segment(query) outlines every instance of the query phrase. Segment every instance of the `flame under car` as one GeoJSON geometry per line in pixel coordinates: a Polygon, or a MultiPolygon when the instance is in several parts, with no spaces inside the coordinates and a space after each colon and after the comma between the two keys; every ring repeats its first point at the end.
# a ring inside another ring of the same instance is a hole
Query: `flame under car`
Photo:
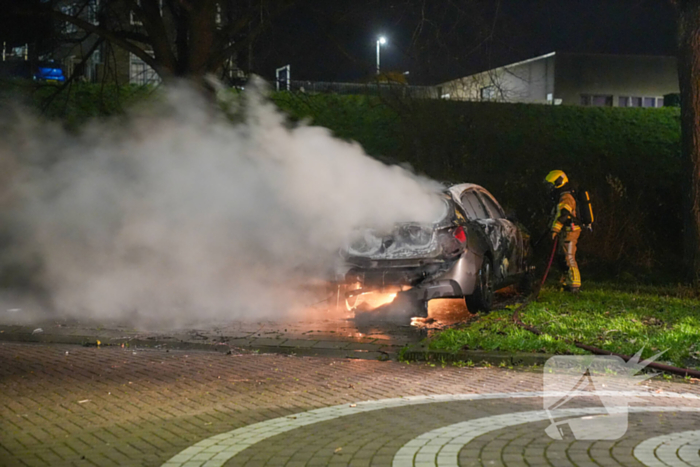
{"type": "Polygon", "coordinates": [[[507,217],[502,208],[492,195],[482,187],[474,184],[458,184],[444,191],[444,211],[440,220],[432,224],[404,223],[397,225],[389,232],[380,232],[370,229],[359,232],[342,253],[343,263],[336,274],[339,280],[339,299],[352,311],[365,311],[390,303],[408,316],[427,316],[428,300],[440,298],[463,298],[471,312],[491,310],[495,290],[514,284],[524,284],[530,276],[529,255],[529,235],[515,222],[507,217]]]}

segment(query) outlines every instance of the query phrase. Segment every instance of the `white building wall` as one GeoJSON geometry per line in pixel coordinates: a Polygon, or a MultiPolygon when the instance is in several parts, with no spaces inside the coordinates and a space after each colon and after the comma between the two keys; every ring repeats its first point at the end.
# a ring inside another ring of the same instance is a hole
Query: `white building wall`
{"type": "Polygon", "coordinates": [[[553,53],[521,62],[440,84],[442,98],[461,100],[486,100],[506,102],[539,103],[553,103],[555,55],[553,53]]]}

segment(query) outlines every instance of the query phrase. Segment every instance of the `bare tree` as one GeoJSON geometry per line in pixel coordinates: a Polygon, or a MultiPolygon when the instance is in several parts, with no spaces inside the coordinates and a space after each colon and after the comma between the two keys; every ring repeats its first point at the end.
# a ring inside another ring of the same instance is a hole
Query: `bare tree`
{"type": "Polygon", "coordinates": [[[54,19],[73,25],[86,33],[85,40],[95,36],[138,57],[157,72],[162,79],[183,78],[199,80],[208,73],[214,73],[223,68],[231,59],[236,60],[241,53],[249,53],[251,44],[264,32],[271,18],[280,14],[293,0],[58,0],[54,0],[54,7],[51,13],[54,19]],[[85,15],[91,8],[95,10],[93,14],[85,15]],[[60,8],[67,5],[71,8],[60,8]]]}
{"type": "Polygon", "coordinates": [[[687,206],[685,210],[685,254],[692,280],[696,284],[700,284],[700,85],[700,15],[700,0],[674,0],[678,14],[678,63],[681,105],[682,148],[687,167],[686,190],[685,188],[687,206]]]}

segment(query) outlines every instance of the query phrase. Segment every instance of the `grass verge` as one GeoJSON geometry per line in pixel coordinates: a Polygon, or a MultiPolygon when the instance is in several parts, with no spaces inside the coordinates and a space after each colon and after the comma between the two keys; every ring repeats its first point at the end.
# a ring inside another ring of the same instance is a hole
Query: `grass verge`
{"type": "Polygon", "coordinates": [[[429,349],[456,351],[464,349],[515,352],[540,352],[558,354],[581,354],[588,353],[566,342],[576,341],[614,352],[630,355],[644,348],[643,357],[649,357],[661,351],[666,351],[659,360],[681,367],[700,368],[700,295],[697,290],[681,287],[649,287],[621,286],[589,283],[577,296],[551,288],[544,288],[538,302],[530,304],[521,311],[522,321],[543,331],[544,335],[538,336],[515,325],[512,321],[512,308],[492,312],[467,326],[443,331],[432,337],[429,343],[429,349]]]}

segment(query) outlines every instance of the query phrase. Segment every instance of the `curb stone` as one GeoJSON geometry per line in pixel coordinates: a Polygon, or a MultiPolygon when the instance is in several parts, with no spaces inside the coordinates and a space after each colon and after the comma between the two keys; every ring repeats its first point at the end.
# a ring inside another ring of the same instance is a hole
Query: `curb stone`
{"type": "Polygon", "coordinates": [[[409,347],[401,354],[401,359],[406,361],[429,362],[466,362],[470,361],[475,364],[486,363],[497,366],[501,365],[512,366],[543,366],[554,354],[532,353],[518,352],[514,353],[502,352],[494,352],[470,350],[465,350],[454,352],[434,350],[430,350],[423,348],[413,348],[409,347]]]}
{"type": "Polygon", "coordinates": [[[465,362],[470,361],[476,364],[485,362],[495,366],[501,365],[510,366],[542,366],[554,355],[522,352],[516,353],[465,350],[456,352],[429,350],[421,345],[409,347],[404,350],[397,346],[374,344],[359,344],[340,341],[284,339],[275,340],[266,338],[236,338],[221,342],[204,343],[178,340],[171,338],[139,339],[131,338],[111,338],[95,335],[61,335],[46,333],[9,332],[0,334],[0,342],[13,342],[96,346],[99,340],[102,346],[127,346],[132,349],[183,350],[190,350],[227,353],[232,350],[244,352],[272,353],[286,355],[363,359],[364,360],[400,360],[422,362],[465,362]]]}
{"type": "Polygon", "coordinates": [[[97,346],[98,340],[103,347],[126,346],[130,349],[179,350],[193,350],[226,353],[232,350],[244,352],[270,353],[286,355],[346,358],[369,360],[395,360],[401,347],[385,345],[363,346],[355,348],[349,343],[331,341],[311,340],[303,342],[295,340],[291,343],[300,345],[285,345],[285,339],[274,342],[270,339],[233,339],[229,342],[209,343],[200,343],[168,339],[107,338],[102,336],[88,335],[64,335],[21,333],[0,333],[0,342],[58,344],[85,346],[97,346]]]}

